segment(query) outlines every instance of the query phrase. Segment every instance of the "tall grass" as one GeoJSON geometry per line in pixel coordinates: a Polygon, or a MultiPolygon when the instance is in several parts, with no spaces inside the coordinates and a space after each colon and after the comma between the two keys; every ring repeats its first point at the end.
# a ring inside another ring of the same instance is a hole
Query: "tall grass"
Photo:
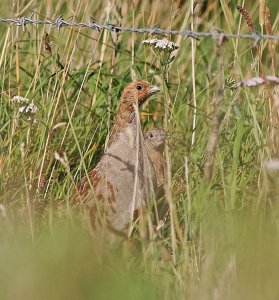
{"type": "MultiPolygon", "coordinates": [[[[276,107],[277,92],[270,84],[262,87],[229,89],[225,87],[225,76],[230,75],[238,81],[248,76],[273,75],[278,57],[275,44],[262,40],[257,46],[247,40],[230,40],[222,42],[206,38],[195,41],[177,36],[166,37],[179,45],[166,76],[158,58],[151,49],[140,44],[148,35],[103,31],[99,33],[85,28],[55,28],[28,25],[25,31],[12,25],[0,24],[0,82],[1,86],[0,135],[0,284],[2,299],[182,299],[278,299],[279,260],[277,171],[264,171],[264,161],[278,156],[278,117],[276,107]],[[125,241],[120,249],[108,250],[106,238],[91,231],[88,212],[72,208],[69,201],[77,183],[97,163],[105,148],[120,94],[124,86],[134,78],[145,79],[162,87],[164,91],[156,100],[150,100],[141,111],[141,119],[144,130],[157,126],[166,126],[169,134],[168,157],[170,172],[171,199],[174,206],[155,240],[150,241],[138,240],[136,235],[131,241],[125,241]],[[11,101],[16,94],[31,99],[40,110],[29,120],[27,115],[18,113],[19,105],[11,101]],[[214,122],[218,124],[216,147],[212,153],[208,151],[210,137],[214,129],[214,122]],[[213,159],[210,176],[204,176],[204,169],[210,153],[213,159]],[[46,32],[50,39],[51,52],[46,50],[46,32]]],[[[138,27],[158,27],[182,30],[188,28],[207,31],[219,29],[229,32],[247,33],[250,29],[237,10],[236,4],[245,6],[256,30],[265,32],[262,1],[251,3],[227,1],[204,1],[194,5],[193,1],[63,1],[4,1],[0,2],[2,17],[29,15],[33,10],[38,18],[55,18],[60,15],[78,21],[88,21],[90,16],[99,21],[138,27]]],[[[277,34],[279,15],[276,1],[265,2],[271,13],[270,21],[273,33],[277,34]]]]}

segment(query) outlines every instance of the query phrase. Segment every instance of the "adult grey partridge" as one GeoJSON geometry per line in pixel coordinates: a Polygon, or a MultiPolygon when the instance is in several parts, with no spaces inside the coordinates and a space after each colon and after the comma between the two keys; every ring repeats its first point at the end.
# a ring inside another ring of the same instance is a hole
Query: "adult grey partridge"
{"type": "Polygon", "coordinates": [[[146,132],[145,137],[145,147],[149,158],[152,163],[155,173],[157,186],[159,186],[164,183],[166,183],[167,175],[167,167],[166,162],[163,156],[164,151],[167,138],[167,133],[165,129],[163,128],[154,128],[146,132]]]}
{"type": "Polygon", "coordinates": [[[109,227],[118,231],[123,231],[132,220],[135,211],[140,210],[146,203],[154,190],[154,182],[152,182],[152,166],[146,152],[144,144],[144,140],[139,120],[138,108],[151,96],[161,90],[157,87],[152,85],[146,81],[138,81],[128,84],[122,93],[114,124],[107,149],[96,167],[88,173],[90,181],[86,178],[81,181],[78,186],[79,193],[86,203],[91,203],[91,213],[95,218],[99,216],[105,220],[109,227]]]}

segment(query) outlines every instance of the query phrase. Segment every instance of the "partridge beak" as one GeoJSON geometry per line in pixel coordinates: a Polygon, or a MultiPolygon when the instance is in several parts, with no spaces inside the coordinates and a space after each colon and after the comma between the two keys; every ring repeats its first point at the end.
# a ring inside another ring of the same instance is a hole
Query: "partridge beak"
{"type": "Polygon", "coordinates": [[[151,85],[149,89],[149,93],[152,94],[154,94],[160,91],[160,88],[156,86],[151,85]]]}

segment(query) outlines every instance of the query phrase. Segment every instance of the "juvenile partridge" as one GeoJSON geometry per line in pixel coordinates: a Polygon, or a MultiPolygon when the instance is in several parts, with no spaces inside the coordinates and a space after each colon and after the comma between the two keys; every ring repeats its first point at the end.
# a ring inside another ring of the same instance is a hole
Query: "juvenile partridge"
{"type": "Polygon", "coordinates": [[[161,184],[166,183],[167,173],[167,169],[166,162],[163,156],[164,151],[167,138],[167,133],[165,129],[163,128],[154,128],[145,133],[145,147],[149,158],[153,166],[155,173],[157,186],[160,186],[161,184]]]}
{"type": "Polygon", "coordinates": [[[135,211],[140,210],[147,202],[154,189],[152,181],[152,166],[146,152],[144,144],[144,140],[139,120],[138,108],[151,96],[161,90],[157,87],[152,85],[146,81],[138,81],[128,84],[122,93],[114,124],[107,149],[97,166],[89,173],[90,182],[85,178],[79,183],[78,187],[79,193],[84,201],[92,203],[91,208],[91,214],[104,216],[109,227],[118,231],[123,231],[132,220],[135,211]]]}

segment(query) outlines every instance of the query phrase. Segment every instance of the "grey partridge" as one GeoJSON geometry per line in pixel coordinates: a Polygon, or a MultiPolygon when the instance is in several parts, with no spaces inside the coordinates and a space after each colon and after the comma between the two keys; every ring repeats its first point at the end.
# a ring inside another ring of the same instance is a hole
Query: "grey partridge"
{"type": "Polygon", "coordinates": [[[114,124],[107,149],[96,167],[88,173],[90,181],[85,177],[78,185],[79,194],[84,201],[91,204],[91,215],[103,217],[110,228],[118,231],[122,231],[126,229],[129,223],[133,220],[133,216],[136,211],[140,211],[143,206],[147,204],[148,199],[154,190],[152,179],[152,166],[146,152],[144,144],[144,140],[139,120],[138,108],[151,96],[161,90],[157,87],[152,85],[146,81],[138,81],[128,84],[122,93],[114,124]]]}
{"type": "Polygon", "coordinates": [[[155,173],[157,186],[159,186],[164,183],[166,183],[167,175],[167,167],[166,162],[163,156],[164,151],[167,138],[167,133],[165,129],[163,128],[154,128],[146,132],[145,137],[145,147],[149,158],[153,166],[155,173]]]}

